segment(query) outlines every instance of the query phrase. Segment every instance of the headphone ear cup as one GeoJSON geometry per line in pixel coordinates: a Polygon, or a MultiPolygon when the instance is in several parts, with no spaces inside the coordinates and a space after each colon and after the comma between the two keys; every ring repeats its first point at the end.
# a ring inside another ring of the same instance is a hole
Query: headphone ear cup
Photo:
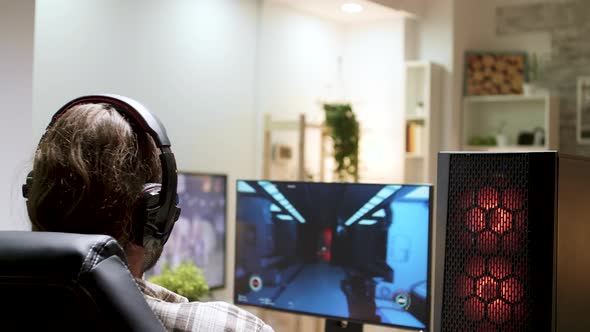
{"type": "Polygon", "coordinates": [[[161,184],[155,183],[148,183],[143,185],[143,189],[141,194],[142,206],[146,209],[151,209],[157,206],[160,200],[161,184]]]}
{"type": "Polygon", "coordinates": [[[163,245],[167,241],[173,226],[179,217],[180,213],[180,209],[178,206],[178,196],[175,197],[176,201],[174,207],[174,212],[172,215],[172,221],[168,213],[162,214],[160,210],[162,208],[160,200],[161,184],[157,183],[146,183],[141,193],[141,200],[136,215],[137,221],[134,225],[134,241],[138,244],[143,244],[143,239],[146,233],[160,239],[163,245]]]}
{"type": "Polygon", "coordinates": [[[143,186],[140,196],[138,205],[134,215],[134,221],[132,225],[132,242],[143,247],[144,237],[147,231],[151,233],[158,229],[158,222],[157,218],[158,210],[157,208],[160,197],[161,184],[156,183],[148,183],[143,186]]]}

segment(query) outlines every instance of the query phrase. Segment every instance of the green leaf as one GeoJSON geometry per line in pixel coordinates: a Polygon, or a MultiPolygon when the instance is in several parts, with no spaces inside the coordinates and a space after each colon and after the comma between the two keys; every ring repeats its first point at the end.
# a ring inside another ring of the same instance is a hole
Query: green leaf
{"type": "Polygon", "coordinates": [[[358,165],[359,137],[360,133],[359,124],[353,111],[350,104],[324,104],[323,107],[325,111],[326,119],[325,125],[328,129],[328,133],[333,142],[334,157],[336,164],[336,172],[337,176],[340,181],[356,181],[358,178],[358,165]]]}
{"type": "Polygon", "coordinates": [[[161,274],[148,279],[148,281],[159,285],[167,289],[185,297],[191,301],[195,301],[208,294],[209,290],[206,278],[203,274],[202,270],[198,268],[195,264],[189,261],[186,261],[172,268],[168,264],[164,264],[161,274]]]}

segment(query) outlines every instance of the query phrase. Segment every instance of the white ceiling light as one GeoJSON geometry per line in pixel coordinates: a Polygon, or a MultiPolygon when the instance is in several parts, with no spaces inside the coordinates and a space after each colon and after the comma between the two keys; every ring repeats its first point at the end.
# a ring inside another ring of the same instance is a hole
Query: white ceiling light
{"type": "Polygon", "coordinates": [[[341,10],[346,13],[350,14],[354,14],[359,13],[364,10],[362,5],[355,3],[350,2],[352,3],[345,3],[341,5],[341,10]]]}

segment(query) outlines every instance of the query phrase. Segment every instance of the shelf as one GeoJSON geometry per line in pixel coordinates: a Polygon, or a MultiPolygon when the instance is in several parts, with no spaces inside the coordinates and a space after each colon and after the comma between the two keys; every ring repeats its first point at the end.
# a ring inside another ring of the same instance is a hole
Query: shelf
{"type": "Polygon", "coordinates": [[[549,96],[545,94],[540,94],[536,95],[504,95],[482,96],[468,96],[463,98],[465,102],[473,103],[496,102],[527,102],[534,101],[541,102],[546,100],[549,96]]]}
{"type": "Polygon", "coordinates": [[[406,121],[409,122],[424,122],[426,119],[426,117],[421,115],[410,115],[406,117],[406,121]]]}
{"type": "Polygon", "coordinates": [[[418,69],[423,70],[429,66],[430,64],[430,62],[426,61],[406,61],[406,67],[409,69],[418,69]]]}
{"type": "Polygon", "coordinates": [[[440,66],[427,61],[407,61],[404,67],[404,105],[403,109],[405,130],[405,146],[403,158],[404,165],[403,172],[403,178],[406,183],[434,183],[436,179],[436,157],[440,147],[441,126],[442,114],[440,107],[442,98],[441,78],[443,71],[440,66]]]}
{"type": "Polygon", "coordinates": [[[506,95],[484,96],[472,96],[464,97],[462,114],[462,139],[464,149],[479,151],[537,151],[541,150],[558,149],[559,145],[559,100],[554,96],[544,93],[529,95],[506,95]],[[501,148],[496,146],[473,146],[469,144],[473,138],[495,137],[500,130],[510,145],[501,148]],[[542,130],[546,144],[542,146],[520,146],[516,144],[524,133],[533,134],[538,128],[542,130]]]}
{"type": "Polygon", "coordinates": [[[471,151],[487,151],[500,152],[505,151],[509,152],[514,151],[538,151],[547,150],[549,149],[546,145],[541,146],[535,145],[521,145],[505,146],[501,147],[497,146],[476,146],[468,145],[464,147],[464,150],[471,151]]]}

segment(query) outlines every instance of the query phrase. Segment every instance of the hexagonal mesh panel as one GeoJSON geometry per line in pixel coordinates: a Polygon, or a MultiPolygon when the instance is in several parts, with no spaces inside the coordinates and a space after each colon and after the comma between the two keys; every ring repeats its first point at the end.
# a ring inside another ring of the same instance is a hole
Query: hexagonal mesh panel
{"type": "Polygon", "coordinates": [[[516,332],[527,331],[530,315],[529,301],[532,295],[530,288],[529,257],[528,182],[529,158],[528,154],[487,154],[474,157],[467,154],[451,155],[448,198],[444,290],[442,321],[442,332],[481,332],[485,331],[504,332],[516,332]]]}

